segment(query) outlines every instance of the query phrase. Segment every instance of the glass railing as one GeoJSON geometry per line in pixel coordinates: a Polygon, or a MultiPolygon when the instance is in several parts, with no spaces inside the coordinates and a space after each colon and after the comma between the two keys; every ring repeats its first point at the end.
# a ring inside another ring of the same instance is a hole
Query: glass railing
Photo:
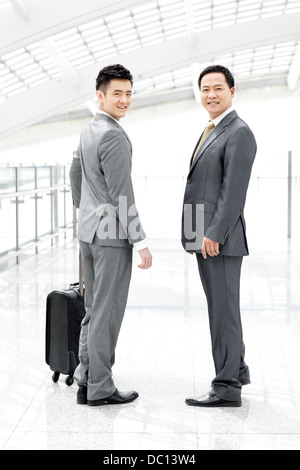
{"type": "MultiPolygon", "coordinates": [[[[53,244],[57,239],[76,236],[76,224],[77,212],[73,206],[70,188],[68,164],[55,166],[9,167],[0,167],[0,267],[5,268],[8,259],[19,262],[24,253],[37,253],[43,245],[53,244]]],[[[284,177],[252,177],[249,186],[245,213],[251,248],[262,249],[263,242],[273,246],[275,250],[287,240],[289,232],[295,242],[300,239],[300,220],[299,216],[300,198],[300,178],[295,176],[291,178],[284,177]]],[[[142,223],[148,237],[153,240],[173,240],[180,245],[181,217],[183,198],[187,177],[176,177],[134,176],[133,181],[136,203],[142,223]]]]}
{"type": "Polygon", "coordinates": [[[74,215],[69,180],[69,167],[65,165],[55,165],[57,166],[0,167],[0,264],[5,263],[9,259],[15,259],[18,263],[21,255],[33,249],[37,253],[42,244],[53,243],[54,239],[62,235],[66,237],[67,233],[73,226],[73,219],[74,215]]]}

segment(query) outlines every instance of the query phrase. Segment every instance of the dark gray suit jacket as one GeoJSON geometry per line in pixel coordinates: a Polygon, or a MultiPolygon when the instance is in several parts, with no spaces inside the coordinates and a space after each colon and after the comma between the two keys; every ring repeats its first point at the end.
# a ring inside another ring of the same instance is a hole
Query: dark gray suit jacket
{"type": "Polygon", "coordinates": [[[215,127],[201,146],[190,167],[185,191],[182,224],[182,243],[185,250],[200,253],[203,237],[194,249],[187,249],[187,244],[194,240],[187,239],[184,223],[187,204],[192,206],[192,230],[196,232],[196,206],[204,208],[203,220],[204,224],[203,231],[204,236],[220,243],[220,254],[231,256],[244,256],[249,254],[246,236],[246,229],[244,215],[244,210],[246,195],[257,146],[253,133],[245,122],[237,115],[236,111],[232,111],[215,127]]]}
{"type": "Polygon", "coordinates": [[[128,135],[116,121],[104,114],[97,113],[95,117],[86,125],[81,134],[80,143],[70,169],[70,180],[74,205],[79,208],[78,227],[78,240],[92,244],[94,238],[100,245],[122,247],[130,247],[134,243],[144,240],[146,236],[140,223],[139,216],[135,206],[135,200],[131,176],[132,160],[132,147],[128,135]],[[127,211],[120,216],[120,196],[126,201],[127,211]]]}

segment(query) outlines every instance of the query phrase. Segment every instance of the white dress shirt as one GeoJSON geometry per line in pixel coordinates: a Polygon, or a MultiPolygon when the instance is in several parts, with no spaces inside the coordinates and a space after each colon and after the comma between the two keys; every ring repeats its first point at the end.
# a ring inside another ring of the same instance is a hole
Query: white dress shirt
{"type": "Polygon", "coordinates": [[[224,112],[213,120],[210,120],[214,123],[215,127],[222,121],[222,119],[235,109],[232,105],[230,108],[229,108],[224,112]]]}

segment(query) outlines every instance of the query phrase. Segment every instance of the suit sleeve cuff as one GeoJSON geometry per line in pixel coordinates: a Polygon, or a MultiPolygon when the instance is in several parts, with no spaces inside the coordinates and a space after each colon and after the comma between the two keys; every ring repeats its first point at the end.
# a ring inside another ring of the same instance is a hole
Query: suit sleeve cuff
{"type": "Polygon", "coordinates": [[[143,240],[135,243],[133,243],[134,248],[138,251],[140,251],[146,248],[148,248],[147,238],[143,240]]]}

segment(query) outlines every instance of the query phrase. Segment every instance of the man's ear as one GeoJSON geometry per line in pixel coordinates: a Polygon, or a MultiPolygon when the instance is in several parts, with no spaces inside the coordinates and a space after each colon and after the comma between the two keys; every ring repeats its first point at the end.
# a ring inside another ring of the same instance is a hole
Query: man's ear
{"type": "Polygon", "coordinates": [[[96,95],[100,103],[103,104],[104,93],[100,90],[97,90],[96,93],[96,95]]]}
{"type": "Polygon", "coordinates": [[[230,91],[231,91],[231,97],[234,98],[235,94],[235,89],[233,86],[230,91]]]}

